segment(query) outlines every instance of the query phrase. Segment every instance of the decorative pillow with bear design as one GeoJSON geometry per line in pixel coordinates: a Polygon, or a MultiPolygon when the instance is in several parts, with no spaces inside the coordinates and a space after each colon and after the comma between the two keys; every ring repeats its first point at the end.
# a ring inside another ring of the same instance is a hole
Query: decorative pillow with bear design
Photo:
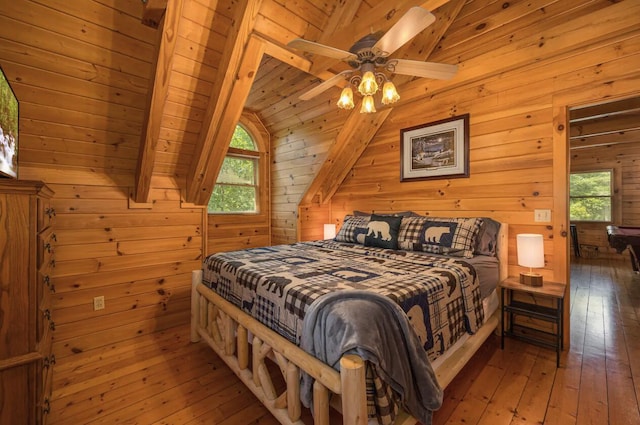
{"type": "Polygon", "coordinates": [[[453,218],[431,217],[405,217],[402,221],[399,233],[399,241],[398,245],[399,249],[427,252],[467,258],[472,258],[476,244],[476,238],[483,219],[477,218],[453,218]]]}
{"type": "Polygon", "coordinates": [[[364,244],[368,224],[370,219],[370,215],[364,216],[360,216],[346,215],[342,226],[335,237],[335,241],[342,242],[355,243],[364,244]]]}
{"type": "Polygon", "coordinates": [[[401,222],[403,218],[394,216],[380,215],[372,214],[367,227],[367,231],[364,242],[365,247],[366,246],[376,247],[397,250],[398,248],[398,235],[401,222]]]}

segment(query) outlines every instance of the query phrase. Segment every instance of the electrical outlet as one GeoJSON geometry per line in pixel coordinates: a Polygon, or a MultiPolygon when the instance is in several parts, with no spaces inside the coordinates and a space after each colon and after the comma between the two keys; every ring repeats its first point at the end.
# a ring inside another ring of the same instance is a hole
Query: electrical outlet
{"type": "Polygon", "coordinates": [[[534,210],[534,221],[537,222],[550,222],[551,220],[551,210],[547,209],[538,209],[534,210]]]}
{"type": "Polygon", "coordinates": [[[105,308],[105,301],[104,296],[96,296],[98,297],[94,297],[93,303],[94,307],[94,311],[101,310],[105,308]]]}

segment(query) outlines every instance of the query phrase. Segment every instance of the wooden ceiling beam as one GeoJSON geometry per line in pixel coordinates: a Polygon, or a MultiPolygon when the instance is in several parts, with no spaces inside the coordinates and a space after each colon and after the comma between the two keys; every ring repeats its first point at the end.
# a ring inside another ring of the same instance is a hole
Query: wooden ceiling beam
{"type": "Polygon", "coordinates": [[[599,146],[606,146],[630,143],[640,143],[640,129],[637,130],[625,131],[621,133],[620,132],[598,135],[599,136],[575,138],[570,140],[570,148],[573,150],[599,146]]]}
{"type": "MultiPolygon", "coordinates": [[[[148,200],[156,154],[156,150],[160,133],[160,128],[169,89],[169,80],[173,66],[173,61],[177,38],[179,24],[182,14],[183,0],[174,0],[168,7],[159,25],[159,40],[156,44],[158,50],[154,69],[150,81],[151,88],[148,95],[140,142],[134,192],[132,196],[135,203],[146,203],[148,200]]],[[[147,2],[145,6],[151,3],[147,2]]]]}
{"type": "Polygon", "coordinates": [[[572,109],[570,112],[570,123],[576,123],[582,121],[627,113],[640,111],[640,96],[619,101],[611,102],[580,108],[572,109]]]}
{"type": "Polygon", "coordinates": [[[371,140],[390,114],[391,107],[373,114],[361,114],[354,109],[347,119],[336,139],[329,149],[327,156],[318,173],[303,196],[300,205],[305,205],[317,202],[321,204],[326,204],[337,190],[371,140]]]}
{"type": "Polygon", "coordinates": [[[266,54],[286,64],[305,72],[310,72],[311,61],[304,57],[289,50],[275,41],[270,40],[266,37],[259,34],[255,35],[265,42],[265,54],[266,54]]]}
{"type": "Polygon", "coordinates": [[[640,129],[640,112],[634,112],[620,115],[616,115],[609,117],[599,118],[589,121],[583,121],[575,123],[571,123],[570,132],[570,139],[591,137],[604,134],[617,133],[640,129]]]}
{"type": "Polygon", "coordinates": [[[143,10],[142,23],[153,28],[159,28],[159,27],[166,12],[168,0],[143,0],[143,10]]]}
{"type": "Polygon", "coordinates": [[[194,160],[187,175],[186,201],[204,206],[208,201],[230,140],[224,138],[230,127],[232,132],[238,122],[231,122],[231,118],[240,116],[265,48],[265,43],[255,37],[251,38],[262,0],[241,0],[236,3],[233,21],[228,33],[221,60],[218,67],[217,77],[214,83],[194,154],[194,160]],[[253,65],[257,58],[257,64],[254,69],[253,65]],[[242,96],[246,89],[246,95],[242,96]]]}

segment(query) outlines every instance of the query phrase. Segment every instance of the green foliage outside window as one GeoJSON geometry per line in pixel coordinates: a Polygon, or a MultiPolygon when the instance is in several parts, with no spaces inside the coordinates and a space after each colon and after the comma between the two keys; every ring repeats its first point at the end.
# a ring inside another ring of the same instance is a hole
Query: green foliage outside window
{"type": "Polygon", "coordinates": [[[575,221],[597,221],[610,222],[612,215],[612,172],[608,170],[606,171],[601,171],[574,173],[570,174],[570,220],[575,221]]]}
{"type": "Polygon", "coordinates": [[[230,147],[248,150],[256,151],[256,146],[252,138],[246,130],[241,126],[237,124],[234,134],[230,143],[230,147]]]}
{"type": "Polygon", "coordinates": [[[256,213],[258,208],[257,198],[258,188],[257,174],[258,168],[258,154],[255,143],[245,129],[237,125],[230,144],[230,153],[226,156],[222,165],[211,197],[208,204],[208,213],[256,213]],[[254,151],[256,155],[234,153],[234,148],[249,151],[254,151]]]}

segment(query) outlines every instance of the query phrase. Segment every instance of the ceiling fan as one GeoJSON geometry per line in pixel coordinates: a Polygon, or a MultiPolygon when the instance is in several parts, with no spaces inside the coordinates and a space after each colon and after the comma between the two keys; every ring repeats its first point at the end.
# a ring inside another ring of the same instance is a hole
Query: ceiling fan
{"type": "MultiPolygon", "coordinates": [[[[341,60],[348,63],[352,69],[343,71],[328,79],[299,96],[300,100],[308,100],[323,92],[343,79],[358,71],[363,75],[371,71],[379,82],[389,81],[387,76],[376,70],[383,70],[391,73],[436,79],[451,79],[457,71],[457,65],[401,59],[395,59],[388,57],[436,20],[435,16],[427,10],[420,7],[412,7],[384,34],[380,32],[367,35],[359,40],[347,51],[299,38],[289,41],[288,46],[311,53],[341,60]]],[[[362,79],[358,74],[351,83],[357,85],[362,79]]]]}

